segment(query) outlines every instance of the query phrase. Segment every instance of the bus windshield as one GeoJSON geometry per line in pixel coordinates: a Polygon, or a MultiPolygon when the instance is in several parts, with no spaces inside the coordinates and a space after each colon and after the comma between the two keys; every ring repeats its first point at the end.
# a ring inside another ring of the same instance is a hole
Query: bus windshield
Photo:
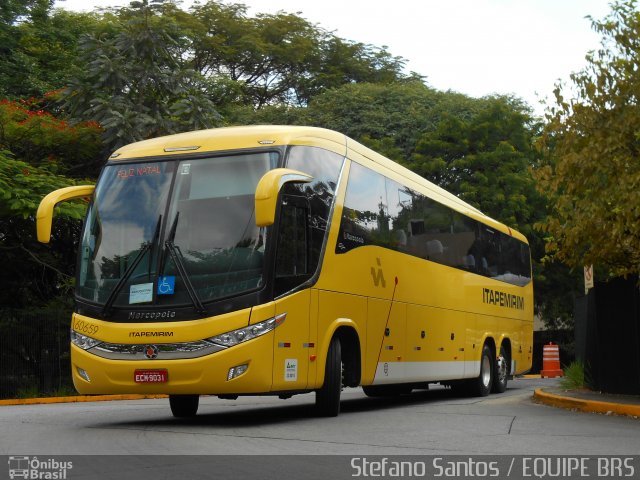
{"type": "Polygon", "coordinates": [[[255,188],[261,176],[277,165],[278,155],[275,151],[249,154],[184,160],[114,164],[106,166],[96,187],[94,201],[90,207],[81,240],[79,274],[77,293],[79,297],[108,309],[150,305],[161,306],[197,305],[222,298],[236,295],[261,287],[263,280],[264,230],[255,226],[254,199],[255,188]]]}

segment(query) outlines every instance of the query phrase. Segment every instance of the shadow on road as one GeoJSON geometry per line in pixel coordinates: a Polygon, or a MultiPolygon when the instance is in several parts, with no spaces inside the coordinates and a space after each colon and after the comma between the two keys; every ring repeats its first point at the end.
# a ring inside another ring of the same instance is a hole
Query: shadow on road
{"type": "MultiPolygon", "coordinates": [[[[167,417],[151,420],[119,422],[95,425],[94,428],[157,428],[181,426],[198,427],[205,428],[209,427],[228,428],[251,427],[298,422],[317,419],[313,402],[314,396],[308,395],[309,403],[287,404],[285,400],[281,405],[273,405],[271,397],[268,404],[251,404],[247,403],[237,404],[228,402],[222,403],[201,403],[199,413],[196,417],[183,419],[171,417],[168,402],[166,406],[167,410],[167,417]]],[[[413,405],[436,403],[443,400],[458,399],[466,403],[471,403],[483,400],[462,397],[454,393],[449,389],[440,388],[432,390],[416,390],[410,394],[376,398],[360,397],[355,398],[343,397],[341,404],[341,416],[373,411],[381,411],[401,408],[413,405]]],[[[340,422],[340,417],[327,419],[327,421],[340,422]]]]}

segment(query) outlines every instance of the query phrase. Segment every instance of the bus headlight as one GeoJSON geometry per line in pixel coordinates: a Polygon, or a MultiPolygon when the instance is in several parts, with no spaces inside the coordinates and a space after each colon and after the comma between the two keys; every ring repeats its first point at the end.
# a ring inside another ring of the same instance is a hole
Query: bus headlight
{"type": "Polygon", "coordinates": [[[283,313],[274,317],[256,324],[229,332],[213,337],[206,339],[215,344],[227,347],[233,346],[263,335],[273,330],[278,326],[283,323],[286,317],[287,313],[283,313]]]}
{"type": "Polygon", "coordinates": [[[96,339],[81,334],[77,332],[72,329],[70,333],[71,341],[73,344],[84,350],[87,350],[103,342],[96,339]]]}

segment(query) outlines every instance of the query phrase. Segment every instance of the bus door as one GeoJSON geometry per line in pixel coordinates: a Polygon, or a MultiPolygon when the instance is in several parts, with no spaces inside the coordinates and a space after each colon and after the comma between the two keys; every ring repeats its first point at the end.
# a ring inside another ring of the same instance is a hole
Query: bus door
{"type": "Polygon", "coordinates": [[[308,380],[309,357],[311,352],[315,351],[315,339],[310,338],[310,331],[309,327],[311,290],[306,289],[276,301],[276,316],[286,312],[285,321],[275,330],[274,345],[273,391],[297,390],[307,388],[308,380]]]}
{"type": "Polygon", "coordinates": [[[306,197],[293,195],[282,195],[276,257],[274,292],[276,299],[276,315],[286,313],[286,320],[275,330],[274,345],[273,390],[278,391],[305,389],[308,384],[308,371],[310,354],[315,351],[315,338],[310,338],[311,294],[309,288],[290,294],[313,275],[310,257],[309,201],[306,197]]]}

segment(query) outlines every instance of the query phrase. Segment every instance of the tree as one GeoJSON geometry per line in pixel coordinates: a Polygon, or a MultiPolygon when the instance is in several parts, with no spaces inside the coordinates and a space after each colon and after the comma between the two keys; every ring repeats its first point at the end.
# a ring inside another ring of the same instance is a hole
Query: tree
{"type": "Polygon", "coordinates": [[[50,101],[45,98],[18,102],[4,100],[0,101],[0,148],[10,151],[13,156],[32,166],[44,167],[48,172],[76,178],[96,177],[104,159],[100,156],[101,146],[101,128],[94,122],[85,122],[72,125],[44,110],[50,101]]]}
{"type": "Polygon", "coordinates": [[[490,97],[476,101],[473,110],[467,116],[445,114],[433,130],[424,133],[417,144],[415,154],[407,164],[411,169],[485,212],[490,216],[520,230],[526,235],[530,235],[536,212],[540,209],[541,200],[535,189],[529,167],[534,161],[536,153],[531,142],[536,131],[527,108],[521,101],[508,97],[490,97]]]}
{"type": "Polygon", "coordinates": [[[421,133],[431,127],[450,96],[468,98],[461,95],[439,92],[424,85],[422,81],[415,76],[404,80],[387,84],[377,83],[348,83],[325,91],[313,97],[306,108],[299,108],[285,105],[268,106],[256,111],[251,108],[237,109],[228,117],[231,122],[240,124],[263,123],[303,124],[333,129],[359,141],[397,161],[410,157],[421,133]]]}
{"type": "Polygon", "coordinates": [[[41,97],[44,93],[61,88],[80,68],[78,56],[78,39],[82,34],[92,31],[98,19],[94,14],[75,13],[62,10],[52,10],[53,0],[30,0],[18,2],[13,0],[5,0],[0,7],[0,96],[14,99],[30,97],[41,97]]]}
{"type": "Polygon", "coordinates": [[[543,158],[535,172],[540,190],[550,195],[552,200],[550,214],[540,225],[546,236],[548,253],[575,268],[593,264],[597,273],[613,276],[637,274],[640,267],[640,147],[638,141],[640,137],[640,40],[637,33],[640,29],[640,16],[634,0],[613,3],[611,13],[602,21],[592,20],[592,26],[602,37],[600,50],[587,54],[587,67],[571,76],[570,86],[558,85],[555,91],[555,104],[548,108],[546,125],[540,143],[543,158]]]}
{"type": "Polygon", "coordinates": [[[200,76],[189,67],[183,56],[185,50],[184,39],[176,25],[171,19],[160,15],[165,7],[162,0],[145,0],[141,2],[132,2],[131,7],[118,10],[104,25],[104,31],[97,34],[85,36],[81,42],[81,60],[86,63],[86,70],[72,81],[64,93],[64,105],[74,119],[96,121],[103,127],[103,140],[107,149],[111,151],[123,145],[147,138],[183,131],[215,126],[220,120],[214,104],[205,96],[205,86],[200,76]]]}
{"type": "Polygon", "coordinates": [[[51,248],[44,247],[35,240],[35,212],[40,201],[46,194],[55,189],[75,184],[68,178],[54,174],[45,167],[36,167],[15,158],[7,151],[0,151],[0,250],[3,261],[3,267],[0,273],[0,282],[3,286],[0,296],[0,304],[4,307],[24,307],[44,304],[59,296],[68,294],[72,282],[76,248],[80,224],[77,220],[81,218],[84,212],[83,205],[69,203],[61,205],[58,210],[58,217],[54,225],[51,248]]]}
{"type": "Polygon", "coordinates": [[[270,105],[305,106],[315,96],[331,88],[350,83],[367,82],[390,83],[403,78],[404,59],[393,56],[384,49],[342,39],[295,14],[280,12],[276,14],[259,14],[254,17],[247,16],[247,7],[242,4],[227,4],[211,0],[192,8],[190,18],[180,20],[183,28],[192,41],[193,68],[218,86],[222,80],[229,97],[225,100],[237,105],[249,104],[257,109],[270,105]]]}
{"type": "Polygon", "coordinates": [[[0,272],[0,282],[4,287],[0,293],[0,304],[4,307],[21,307],[45,304],[57,297],[68,297],[68,291],[72,283],[80,224],[79,219],[83,216],[85,206],[81,203],[64,203],[60,205],[53,229],[51,249],[40,244],[35,240],[35,213],[41,199],[52,190],[87,181],[70,178],[62,174],[84,174],[90,171],[84,164],[92,164],[100,146],[99,140],[100,130],[96,125],[88,124],[72,126],[41,110],[32,110],[21,104],[5,100],[0,103],[0,250],[4,266],[0,272]]]}

